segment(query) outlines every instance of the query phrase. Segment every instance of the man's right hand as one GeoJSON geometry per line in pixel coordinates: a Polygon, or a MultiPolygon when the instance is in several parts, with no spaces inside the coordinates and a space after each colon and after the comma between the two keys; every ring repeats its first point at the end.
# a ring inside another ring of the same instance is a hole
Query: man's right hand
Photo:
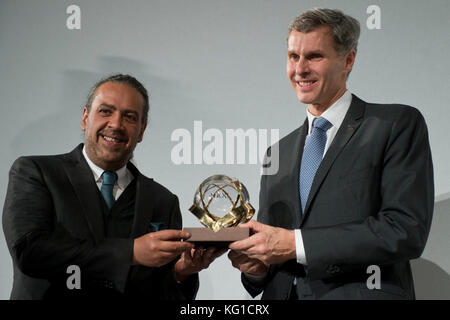
{"type": "Polygon", "coordinates": [[[188,232],[180,230],[161,230],[163,231],[152,232],[144,235],[134,240],[133,258],[132,263],[134,265],[143,265],[149,267],[159,267],[168,263],[185,251],[191,249],[195,246],[191,243],[179,241],[188,239],[190,235],[188,232]]]}

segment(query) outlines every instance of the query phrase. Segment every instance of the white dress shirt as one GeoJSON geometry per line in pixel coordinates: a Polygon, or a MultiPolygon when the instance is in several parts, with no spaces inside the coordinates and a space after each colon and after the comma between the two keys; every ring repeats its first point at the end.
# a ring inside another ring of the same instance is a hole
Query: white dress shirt
{"type": "MultiPolygon", "coordinates": [[[[121,167],[119,170],[115,171],[118,177],[117,181],[115,183],[113,190],[113,197],[117,200],[129,184],[133,179],[133,176],[126,166],[121,167]]],[[[101,191],[102,179],[102,175],[105,170],[99,167],[90,160],[85,150],[85,146],[84,145],[82,152],[93,174],[97,186],[101,191]]]]}
{"type": "MultiPolygon", "coordinates": [[[[326,131],[327,139],[324,151],[323,157],[324,157],[332,142],[335,136],[343,121],[352,101],[352,97],[351,93],[347,90],[338,100],[323,113],[319,116],[328,120],[332,124],[331,128],[326,131]]],[[[304,248],[303,241],[300,229],[295,229],[295,238],[296,248],[297,262],[304,265],[307,265],[306,254],[304,248]]],[[[308,119],[309,131],[307,136],[311,135],[312,129],[312,123],[315,117],[306,109],[308,119]]]]}

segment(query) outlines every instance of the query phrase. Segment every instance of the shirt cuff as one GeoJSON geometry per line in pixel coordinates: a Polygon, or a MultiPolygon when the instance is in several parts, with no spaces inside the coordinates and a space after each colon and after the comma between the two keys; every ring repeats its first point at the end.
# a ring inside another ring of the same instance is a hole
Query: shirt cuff
{"type": "Polygon", "coordinates": [[[296,251],[297,261],[298,263],[306,266],[307,264],[305,251],[304,247],[303,242],[301,231],[300,229],[296,229],[294,230],[295,238],[296,251]]]}

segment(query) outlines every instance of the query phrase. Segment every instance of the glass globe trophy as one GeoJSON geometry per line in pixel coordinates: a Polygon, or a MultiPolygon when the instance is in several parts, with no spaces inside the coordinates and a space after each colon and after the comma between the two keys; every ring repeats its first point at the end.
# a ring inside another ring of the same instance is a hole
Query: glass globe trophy
{"type": "Polygon", "coordinates": [[[187,241],[202,245],[213,245],[217,246],[226,245],[231,242],[243,239],[249,236],[250,232],[249,228],[241,228],[237,226],[248,221],[253,217],[255,210],[249,202],[249,195],[244,185],[240,182],[225,175],[213,175],[204,180],[200,185],[195,193],[193,205],[189,209],[199,220],[206,228],[183,228],[192,235],[187,241]]]}

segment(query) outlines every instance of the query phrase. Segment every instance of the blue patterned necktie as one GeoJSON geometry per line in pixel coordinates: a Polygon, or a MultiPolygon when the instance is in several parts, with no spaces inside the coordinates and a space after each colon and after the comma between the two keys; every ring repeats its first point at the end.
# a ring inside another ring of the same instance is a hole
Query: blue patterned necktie
{"type": "Polygon", "coordinates": [[[332,127],[332,125],[329,121],[322,117],[314,118],[312,125],[313,129],[311,134],[306,140],[302,158],[299,183],[300,183],[300,194],[302,213],[303,215],[310,191],[316,172],[322,160],[327,139],[326,133],[328,129],[332,127]]]}
{"type": "Polygon", "coordinates": [[[106,202],[109,209],[111,209],[111,208],[115,202],[115,199],[113,195],[113,191],[114,185],[117,179],[118,178],[116,173],[111,171],[104,171],[102,175],[102,181],[101,192],[106,202]]]}

